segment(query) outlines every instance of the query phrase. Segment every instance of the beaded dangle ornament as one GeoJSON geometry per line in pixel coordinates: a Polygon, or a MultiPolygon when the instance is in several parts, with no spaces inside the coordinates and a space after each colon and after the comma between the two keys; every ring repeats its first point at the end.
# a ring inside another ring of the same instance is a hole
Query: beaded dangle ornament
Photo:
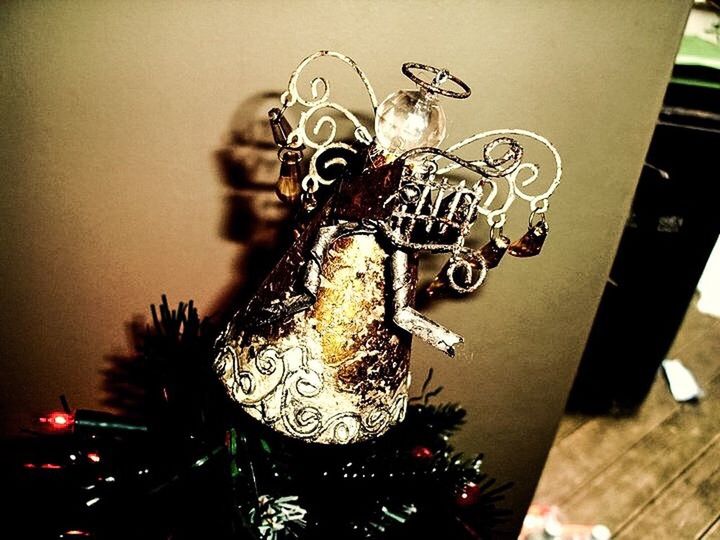
{"type": "Polygon", "coordinates": [[[405,63],[401,71],[417,85],[417,89],[396,91],[379,104],[367,77],[352,59],[333,51],[320,51],[304,59],[292,75],[278,107],[268,113],[281,164],[277,192],[280,199],[298,207],[303,223],[297,230],[297,238],[245,308],[238,312],[218,340],[215,368],[231,397],[256,419],[289,436],[320,443],[350,443],[377,437],[405,416],[410,378],[409,365],[412,336],[416,336],[452,357],[463,338],[414,309],[419,254],[448,254],[448,261],[426,291],[431,295],[445,288],[459,294],[473,293],[507,253],[520,258],[538,254],[549,231],[546,218],[550,196],[561,181],[561,162],[558,152],[544,137],[522,129],[503,129],[477,133],[443,150],[438,148],[446,135],[446,118],[439,99],[470,97],[470,87],[446,70],[416,63],[405,63]],[[330,99],[330,84],[320,76],[311,80],[311,98],[303,97],[298,90],[298,79],[309,63],[323,57],[335,58],[353,68],[367,90],[374,114],[374,135],[351,111],[330,99]],[[519,199],[529,205],[529,230],[514,242],[502,233],[510,206],[519,199]],[[473,226],[481,215],[489,226],[489,241],[477,250],[464,244],[473,226]],[[353,125],[354,141],[336,139],[339,117],[353,125]],[[288,108],[300,109],[298,126],[293,128],[284,116],[288,108]],[[461,158],[457,152],[474,144],[479,149],[474,158],[461,158]],[[314,151],[304,172],[304,152],[314,151]],[[550,175],[541,175],[540,162],[551,169],[550,175]],[[317,142],[320,127],[330,135],[317,142]]]}

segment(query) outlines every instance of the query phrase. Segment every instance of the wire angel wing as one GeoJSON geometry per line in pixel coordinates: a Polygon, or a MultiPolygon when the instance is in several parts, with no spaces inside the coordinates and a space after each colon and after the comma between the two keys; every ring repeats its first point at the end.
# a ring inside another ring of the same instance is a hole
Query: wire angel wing
{"type": "Polygon", "coordinates": [[[279,117],[289,108],[298,106],[301,110],[296,128],[286,134],[288,147],[300,149],[309,148],[315,151],[309,161],[307,173],[301,181],[302,188],[305,192],[314,193],[323,185],[330,185],[349,167],[353,166],[355,160],[360,154],[360,148],[369,146],[373,140],[371,130],[360,121],[359,117],[341,104],[331,99],[331,83],[324,77],[317,76],[310,80],[310,97],[303,96],[298,87],[301,76],[309,65],[318,59],[326,57],[336,59],[351,67],[360,79],[368,95],[374,117],[378,104],[376,95],[367,77],[354,60],[336,51],[321,50],[307,57],[302,61],[291,75],[287,90],[280,96],[281,106],[274,114],[279,117]],[[350,144],[339,137],[339,121],[349,122],[353,131],[354,142],[350,144]]]}
{"type": "Polygon", "coordinates": [[[545,217],[550,197],[559,184],[562,171],[559,153],[546,138],[526,130],[506,129],[478,133],[444,150],[428,147],[410,150],[397,158],[412,165],[406,168],[401,189],[384,203],[394,208],[389,218],[380,225],[385,238],[400,249],[434,253],[450,253],[451,257],[441,272],[445,282],[456,292],[467,293],[476,290],[485,279],[488,269],[496,266],[507,249],[515,256],[527,256],[538,253],[548,231],[545,217]],[[530,211],[529,232],[512,246],[509,239],[502,234],[509,209],[517,199],[527,201],[530,211]],[[490,227],[490,242],[478,250],[466,247],[465,242],[479,215],[484,216],[490,227]],[[457,154],[458,150],[474,142],[482,144],[481,158],[464,160],[457,154]],[[469,181],[456,175],[460,168],[476,176],[469,181]]]}

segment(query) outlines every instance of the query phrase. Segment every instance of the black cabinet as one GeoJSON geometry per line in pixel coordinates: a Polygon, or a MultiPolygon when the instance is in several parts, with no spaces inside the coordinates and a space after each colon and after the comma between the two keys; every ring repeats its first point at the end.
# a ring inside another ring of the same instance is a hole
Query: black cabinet
{"type": "Polygon", "coordinates": [[[643,402],[652,384],[659,366],[670,347],[691,301],[697,283],[720,231],[720,86],[671,83],[666,94],[662,111],[654,133],[632,207],[568,402],[568,409],[586,412],[604,412],[615,409],[631,411],[643,402]]]}

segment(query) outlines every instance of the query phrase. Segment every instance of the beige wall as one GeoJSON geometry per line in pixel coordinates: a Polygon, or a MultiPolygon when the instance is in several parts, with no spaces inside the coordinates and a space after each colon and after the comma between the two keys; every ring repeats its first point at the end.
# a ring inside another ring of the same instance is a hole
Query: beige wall
{"type": "MultiPolygon", "coordinates": [[[[506,260],[475,299],[438,305],[430,314],[465,336],[468,344],[462,357],[451,361],[418,343],[414,358],[416,382],[433,364],[447,400],[460,400],[469,410],[468,423],[457,440],[464,449],[485,451],[488,470],[517,484],[511,499],[520,511],[529,500],[550,443],[621,231],[690,2],[642,1],[529,1],[501,2],[166,2],[15,3],[2,8],[2,184],[0,188],[2,256],[2,411],[6,429],[15,426],[22,413],[54,407],[59,393],[66,392],[74,406],[97,407],[105,355],[126,350],[125,323],[166,291],[172,302],[192,297],[206,314],[238,278],[234,269],[248,248],[221,235],[227,189],[214,159],[240,102],[258,93],[281,89],[296,62],[321,47],[344,51],[363,65],[380,96],[409,84],[398,71],[402,62],[412,60],[449,67],[475,89],[471,100],[447,104],[450,143],[478,130],[520,126],[549,136],[564,157],[565,177],[548,214],[552,231],[544,254],[536,260],[506,260]]],[[[367,107],[359,92],[346,100],[351,107],[367,107]]],[[[519,216],[511,232],[521,234],[524,218],[519,216]]]]}

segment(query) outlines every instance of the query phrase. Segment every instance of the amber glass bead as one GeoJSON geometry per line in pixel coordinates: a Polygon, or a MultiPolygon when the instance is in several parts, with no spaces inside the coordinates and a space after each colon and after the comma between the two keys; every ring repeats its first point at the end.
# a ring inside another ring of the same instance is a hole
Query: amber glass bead
{"type": "Polygon", "coordinates": [[[511,244],[508,248],[508,252],[512,255],[518,257],[530,257],[539,254],[547,236],[549,229],[547,224],[544,220],[529,229],[527,233],[511,244]]]}
{"type": "Polygon", "coordinates": [[[495,238],[491,238],[491,240],[480,249],[480,253],[486,263],[487,269],[495,268],[499,263],[505,253],[510,245],[510,239],[506,236],[500,235],[495,238]]]}
{"type": "Polygon", "coordinates": [[[300,181],[301,175],[301,166],[299,160],[291,159],[293,160],[285,160],[281,161],[280,172],[279,178],[276,185],[276,194],[281,201],[293,204],[299,200],[301,193],[301,185],[300,181]]]}
{"type": "Polygon", "coordinates": [[[285,146],[287,143],[287,139],[292,129],[288,121],[287,120],[278,108],[273,108],[268,113],[270,120],[270,125],[274,141],[279,146],[285,146]]]}
{"type": "Polygon", "coordinates": [[[448,289],[449,285],[446,272],[441,270],[438,274],[426,287],[424,291],[426,297],[429,298],[448,289]]]}

